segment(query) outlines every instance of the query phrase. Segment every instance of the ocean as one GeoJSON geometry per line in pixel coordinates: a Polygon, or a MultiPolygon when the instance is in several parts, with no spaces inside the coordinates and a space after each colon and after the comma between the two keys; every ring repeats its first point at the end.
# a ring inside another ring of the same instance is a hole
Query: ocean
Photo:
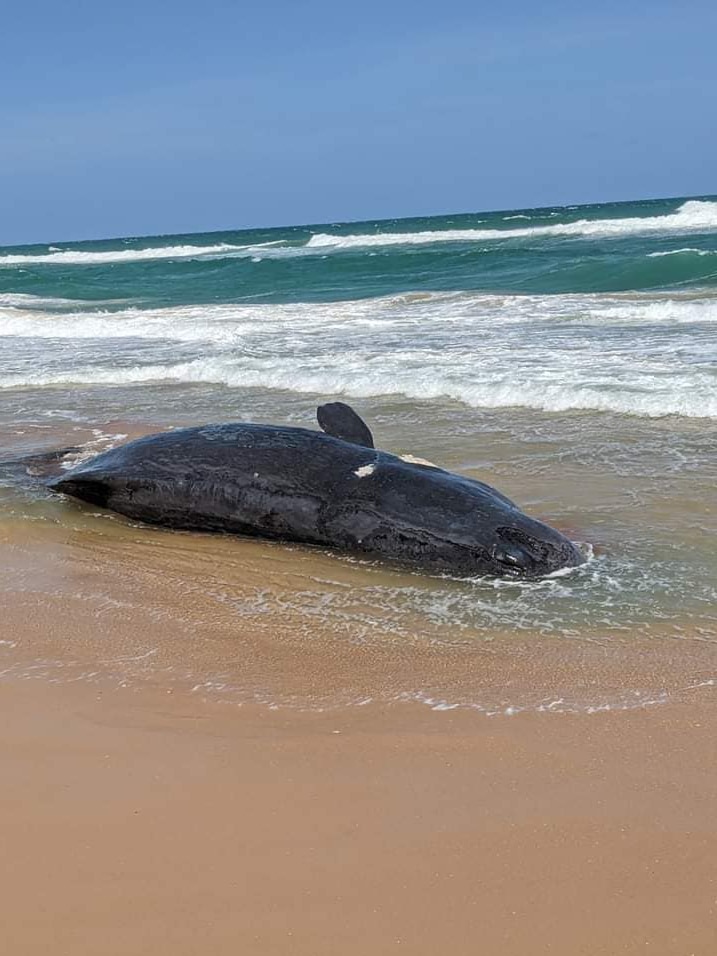
{"type": "Polygon", "coordinates": [[[716,679],[697,658],[717,641],[717,199],[706,197],[507,211],[395,220],[0,248],[0,461],[74,445],[70,463],[138,434],[206,421],[241,420],[315,426],[315,405],[335,397],[353,403],[386,450],[417,455],[488,482],[577,541],[589,560],[570,574],[531,583],[429,576],[293,546],[149,530],[50,495],[39,484],[0,468],[0,543],[7,567],[0,585],[7,606],[45,622],[20,640],[7,622],[0,636],[0,669],[8,676],[187,683],[205,693],[281,706],[324,707],[392,700],[422,700],[436,708],[470,707],[485,713],[643,706],[716,679]],[[608,659],[623,653],[662,660],[657,678],[590,680],[576,666],[589,646],[608,659]],[[509,677],[527,649],[555,660],[556,686],[509,677]],[[474,676],[498,646],[503,670],[474,676]],[[287,664],[311,653],[312,668],[299,671],[287,664]],[[361,666],[351,655],[364,648],[361,666]]]}

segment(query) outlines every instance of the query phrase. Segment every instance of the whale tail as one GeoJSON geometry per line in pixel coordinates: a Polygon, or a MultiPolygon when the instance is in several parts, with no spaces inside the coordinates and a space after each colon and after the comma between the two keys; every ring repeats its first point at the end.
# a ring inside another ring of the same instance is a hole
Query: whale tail
{"type": "Polygon", "coordinates": [[[0,470],[5,473],[24,477],[39,478],[52,478],[63,474],[66,460],[70,455],[76,455],[82,451],[78,445],[39,453],[0,462],[0,470]]]}
{"type": "Polygon", "coordinates": [[[372,433],[366,424],[356,412],[347,404],[340,402],[334,402],[321,405],[317,408],[317,419],[322,431],[331,436],[358,445],[370,448],[375,448],[372,433]]]}

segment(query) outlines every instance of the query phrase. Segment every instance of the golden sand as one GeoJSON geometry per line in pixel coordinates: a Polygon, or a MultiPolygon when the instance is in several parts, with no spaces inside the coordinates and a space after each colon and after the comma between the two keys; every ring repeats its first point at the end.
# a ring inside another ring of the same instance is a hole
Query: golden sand
{"type": "Polygon", "coordinates": [[[495,627],[488,633],[451,625],[451,585],[298,548],[140,528],[65,502],[59,512],[30,500],[0,521],[0,753],[4,782],[0,792],[0,954],[14,956],[367,956],[409,952],[414,956],[713,956],[717,950],[717,649],[704,621],[651,626],[649,636],[601,627],[573,637],[495,627]],[[420,585],[422,600],[436,597],[442,617],[391,603],[420,585]]]}
{"type": "Polygon", "coordinates": [[[26,681],[0,684],[4,712],[0,741],[3,769],[0,867],[3,952],[25,956],[256,954],[485,954],[517,956],[713,955],[717,936],[717,798],[714,785],[716,709],[710,694],[652,709],[577,716],[544,714],[495,719],[466,712],[438,713],[410,704],[312,714],[213,704],[193,695],[26,681]]]}

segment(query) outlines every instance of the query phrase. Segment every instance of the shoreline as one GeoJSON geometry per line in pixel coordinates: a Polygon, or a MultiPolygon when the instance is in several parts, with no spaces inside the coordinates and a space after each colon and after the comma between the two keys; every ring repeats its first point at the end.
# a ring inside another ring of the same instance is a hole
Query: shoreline
{"type": "Polygon", "coordinates": [[[29,680],[86,684],[102,693],[123,690],[191,695],[212,703],[295,713],[330,713],[389,706],[506,717],[521,713],[586,714],[629,711],[690,702],[717,686],[717,647],[695,631],[653,628],[650,636],[610,634],[573,637],[500,629],[484,632],[430,626],[414,614],[396,622],[389,606],[374,605],[366,622],[364,604],[374,598],[383,570],[339,563],[332,554],[308,553],[261,543],[121,527],[110,521],[110,532],[79,527],[38,528],[22,521],[13,535],[0,523],[0,552],[6,563],[0,591],[4,618],[0,630],[0,682],[29,680]]]}
{"type": "MultiPolygon", "coordinates": [[[[336,554],[240,538],[185,534],[141,526],[10,482],[1,489],[0,696],[4,705],[0,749],[6,775],[0,815],[5,939],[12,956],[194,956],[199,953],[316,956],[393,953],[522,956],[713,956],[716,918],[714,750],[717,676],[711,453],[715,435],[692,423],[606,421],[597,415],[475,414],[443,405],[424,429],[425,407],[373,403],[387,447],[404,448],[480,477],[595,547],[596,561],[574,578],[550,580],[522,589],[506,582],[449,580],[344,559],[336,554]]],[[[257,393],[247,405],[221,391],[193,391],[205,404],[193,405],[180,388],[135,392],[125,421],[118,406],[130,392],[69,390],[52,415],[31,406],[4,433],[10,451],[82,443],[86,449],[172,421],[180,400],[198,420],[246,414],[264,420],[307,421],[309,399],[257,393]]]]}
{"type": "Polygon", "coordinates": [[[251,707],[228,707],[185,693],[108,691],[84,684],[7,681],[0,684],[5,714],[0,740],[6,782],[2,797],[4,936],[9,952],[27,954],[194,954],[198,952],[282,954],[453,953],[499,952],[504,956],[609,956],[648,952],[662,956],[709,956],[713,950],[715,917],[714,740],[717,718],[714,694],[660,708],[583,716],[526,714],[496,719],[459,711],[437,713],[415,704],[308,714],[251,707]]]}

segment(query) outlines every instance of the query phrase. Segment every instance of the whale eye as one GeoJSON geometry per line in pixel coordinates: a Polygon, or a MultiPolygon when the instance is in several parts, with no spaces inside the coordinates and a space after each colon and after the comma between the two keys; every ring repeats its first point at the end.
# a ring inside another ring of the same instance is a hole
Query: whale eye
{"type": "Polygon", "coordinates": [[[499,546],[494,550],[493,555],[494,559],[501,563],[518,570],[527,570],[534,564],[533,559],[522,549],[515,545],[505,544],[499,546]]]}
{"type": "Polygon", "coordinates": [[[513,555],[522,554],[522,560],[528,563],[544,561],[550,554],[553,549],[549,544],[542,542],[526,532],[516,528],[503,527],[497,529],[497,533],[501,540],[498,550],[504,551],[513,555]]]}
{"type": "MultiPolygon", "coordinates": [[[[557,532],[545,526],[545,539],[518,527],[501,527],[496,529],[497,540],[493,549],[493,558],[498,562],[528,575],[546,574],[563,567],[573,567],[581,562],[579,553],[573,544],[557,532]]],[[[532,522],[537,531],[541,530],[539,522],[532,522]]]]}

